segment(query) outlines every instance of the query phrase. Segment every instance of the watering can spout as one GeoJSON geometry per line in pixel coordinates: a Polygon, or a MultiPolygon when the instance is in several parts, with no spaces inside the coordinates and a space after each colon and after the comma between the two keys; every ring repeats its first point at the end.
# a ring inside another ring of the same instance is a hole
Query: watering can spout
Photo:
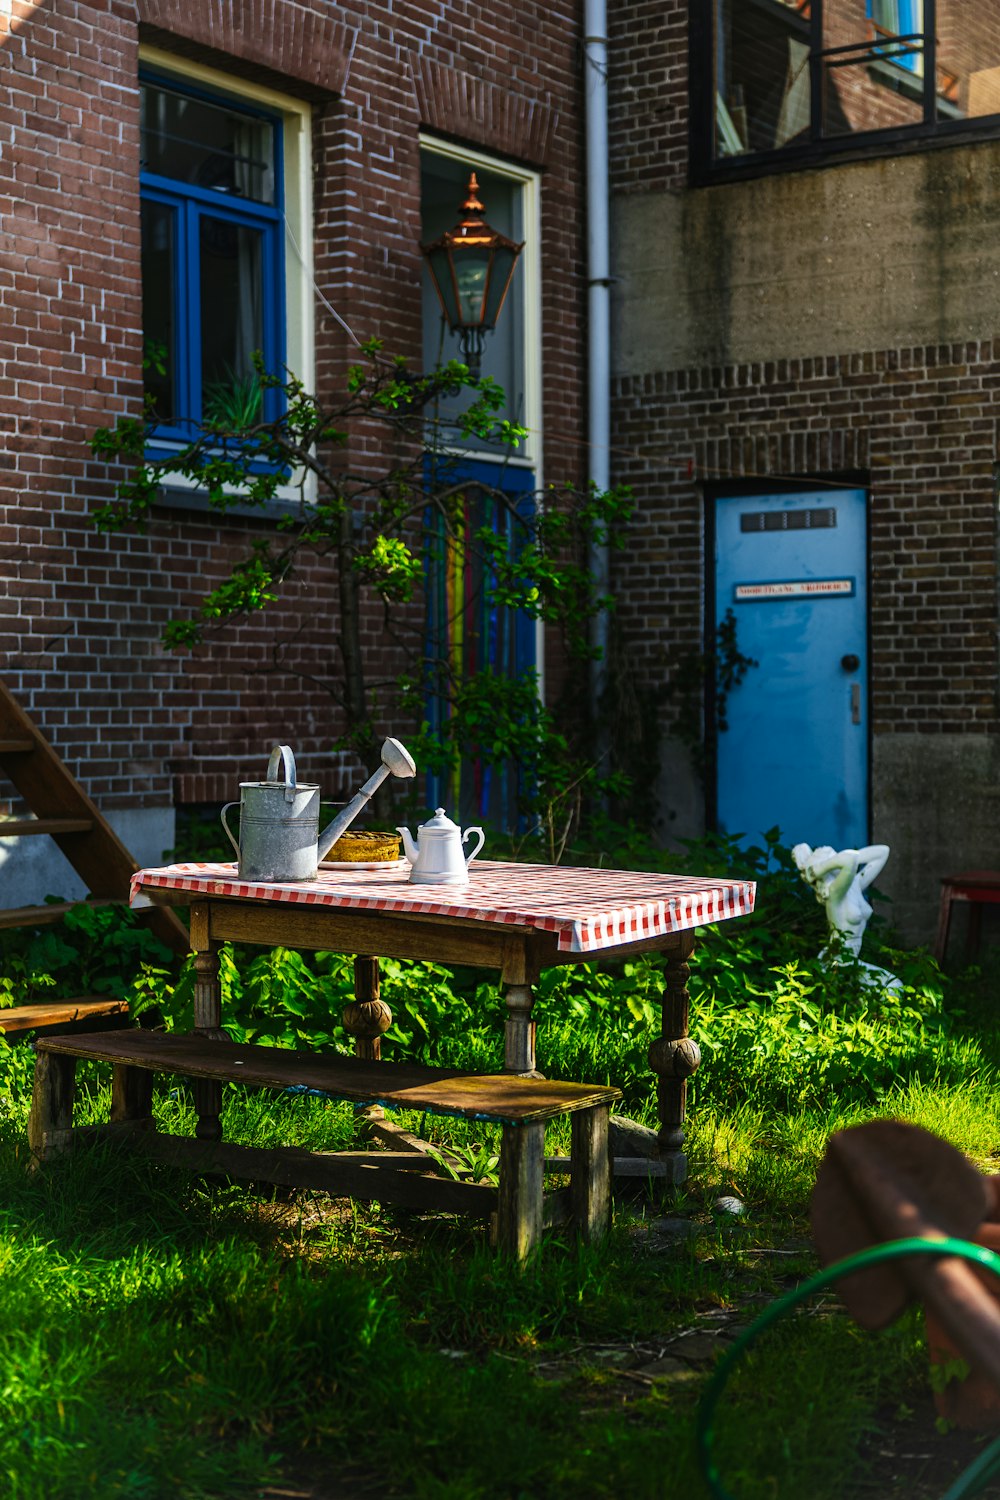
{"type": "Polygon", "coordinates": [[[416,766],[412,758],[400,742],[391,738],[384,741],[381,753],[381,765],[320,835],[318,841],[318,860],[323,861],[335,843],[348,828],[381,784],[390,774],[403,779],[415,776],[416,766]]]}

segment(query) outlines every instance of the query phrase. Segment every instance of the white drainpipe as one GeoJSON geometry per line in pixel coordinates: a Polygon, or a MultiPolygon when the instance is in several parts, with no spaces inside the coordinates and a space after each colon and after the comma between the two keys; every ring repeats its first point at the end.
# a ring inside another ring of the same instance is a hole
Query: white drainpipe
{"type": "MultiPolygon", "coordinates": [[[[600,490],[610,488],[610,293],[607,36],[606,0],[585,0],[585,78],[587,169],[588,277],[589,478],[600,490]]],[[[595,709],[601,700],[606,685],[609,626],[607,611],[601,610],[591,623],[591,644],[601,650],[603,656],[592,665],[591,690],[595,709]]],[[[596,591],[606,594],[610,580],[608,547],[592,546],[588,559],[596,591]]],[[[607,736],[603,734],[600,749],[605,749],[607,736]]]]}

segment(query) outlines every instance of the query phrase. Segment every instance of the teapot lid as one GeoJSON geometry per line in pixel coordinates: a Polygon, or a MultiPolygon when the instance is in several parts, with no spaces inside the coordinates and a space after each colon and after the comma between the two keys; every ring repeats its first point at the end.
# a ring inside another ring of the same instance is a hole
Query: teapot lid
{"type": "Polygon", "coordinates": [[[447,815],[443,808],[437,808],[433,817],[419,827],[419,832],[444,833],[458,830],[458,826],[447,815]]]}

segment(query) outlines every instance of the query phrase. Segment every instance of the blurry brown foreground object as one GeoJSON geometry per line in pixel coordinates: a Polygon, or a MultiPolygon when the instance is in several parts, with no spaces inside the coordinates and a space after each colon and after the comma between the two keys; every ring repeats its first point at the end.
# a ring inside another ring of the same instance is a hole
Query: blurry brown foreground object
{"type": "MultiPolygon", "coordinates": [[[[898,1121],[876,1121],[834,1134],[818,1173],[811,1208],[813,1236],[824,1267],[876,1244],[908,1237],[964,1239],[1000,1251],[1000,1177],[985,1177],[955,1148],[927,1131],[898,1121]]],[[[892,1323],[915,1298],[924,1304],[932,1364],[948,1366],[961,1359],[971,1368],[968,1378],[949,1381],[934,1397],[940,1414],[959,1426],[1000,1428],[1000,1279],[951,1255],[935,1259],[915,1255],[863,1271],[839,1283],[848,1313],[865,1328],[880,1329],[892,1323]]]]}

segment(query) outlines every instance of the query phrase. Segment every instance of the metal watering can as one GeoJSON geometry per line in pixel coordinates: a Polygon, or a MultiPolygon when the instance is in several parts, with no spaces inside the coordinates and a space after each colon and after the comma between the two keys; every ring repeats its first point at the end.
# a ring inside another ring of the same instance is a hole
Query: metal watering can
{"type": "Polygon", "coordinates": [[[319,864],[389,774],[404,778],[416,775],[415,763],[399,741],[387,738],[381,749],[381,765],[323,832],[319,834],[320,787],[316,784],[297,784],[293,753],[288,745],[275,745],[269,758],[266,782],[240,783],[240,836],[237,840],[230,828],[225,815],[237,802],[227,803],[220,814],[223,827],[237,854],[240,879],[263,881],[307,881],[316,878],[319,864]],[[279,768],[283,764],[284,782],[278,780],[279,768]]]}

